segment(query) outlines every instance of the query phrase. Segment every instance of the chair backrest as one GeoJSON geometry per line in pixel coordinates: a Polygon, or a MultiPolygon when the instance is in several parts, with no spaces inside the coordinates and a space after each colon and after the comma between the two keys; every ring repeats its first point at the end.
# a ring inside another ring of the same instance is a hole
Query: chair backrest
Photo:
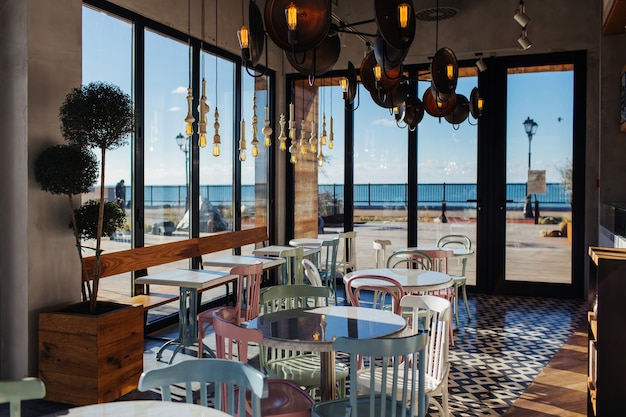
{"type": "Polygon", "coordinates": [[[238,312],[238,324],[242,322],[248,321],[258,316],[259,312],[259,305],[260,289],[263,272],[263,265],[260,261],[252,265],[236,266],[230,269],[230,274],[239,276],[238,282],[237,301],[235,308],[238,312]]]}
{"type": "Polygon", "coordinates": [[[260,310],[261,314],[267,314],[281,310],[285,310],[297,308],[316,307],[324,305],[324,300],[330,296],[330,289],[327,287],[318,287],[302,284],[300,285],[278,285],[267,288],[260,296],[260,310]]]}
{"type": "Polygon", "coordinates": [[[364,306],[364,298],[372,299],[372,308],[385,309],[388,304],[386,299],[387,295],[391,300],[391,310],[396,314],[401,314],[400,299],[404,296],[405,292],[403,286],[395,280],[388,277],[375,275],[362,274],[357,274],[349,279],[345,284],[346,297],[353,306],[364,306]]]}
{"type": "Polygon", "coordinates": [[[432,261],[431,270],[439,272],[447,273],[448,269],[448,259],[454,255],[453,251],[449,250],[441,249],[424,249],[419,251],[423,254],[427,255],[432,261]]]}
{"type": "Polygon", "coordinates": [[[214,319],[213,325],[216,341],[216,354],[219,359],[226,359],[237,360],[244,363],[248,363],[248,348],[250,343],[262,344],[263,340],[263,334],[257,329],[242,327],[233,322],[228,309],[218,309],[213,312],[214,319]]]}
{"type": "Polygon", "coordinates": [[[353,271],[357,269],[356,244],[356,235],[357,235],[355,231],[349,231],[345,232],[339,233],[338,237],[342,240],[343,244],[343,249],[339,258],[340,262],[339,264],[341,268],[344,275],[349,272],[353,271]]]}
{"type": "Polygon", "coordinates": [[[401,417],[424,416],[426,407],[428,401],[425,392],[425,367],[423,358],[428,338],[426,332],[405,337],[366,339],[337,338],[333,345],[334,350],[350,354],[350,381],[369,379],[370,384],[368,392],[370,408],[367,415],[358,414],[357,395],[350,395],[349,399],[352,412],[350,417],[369,417],[388,416],[401,417]],[[358,362],[361,357],[369,358],[369,367],[359,369],[358,362]],[[397,384],[393,382],[401,379],[411,383],[397,384]],[[391,412],[386,406],[390,402],[394,408],[391,412]],[[380,390],[380,386],[392,388],[380,390]],[[412,389],[414,382],[418,390],[412,389]],[[377,397],[382,397],[380,401],[376,401],[377,397]],[[382,380],[375,375],[382,375],[382,380]]]}
{"type": "Polygon", "coordinates": [[[323,285],[321,279],[320,274],[318,269],[313,262],[308,259],[303,259],[302,264],[304,269],[304,273],[306,277],[309,281],[310,285],[320,287],[323,285]]]}
{"type": "Polygon", "coordinates": [[[336,279],[339,238],[333,238],[335,239],[324,240],[321,244],[320,251],[321,249],[321,258],[319,271],[321,277],[326,285],[329,285],[331,279],[336,279]]]}
{"type": "Polygon", "coordinates": [[[163,401],[172,401],[172,392],[171,385],[185,384],[186,403],[194,403],[192,383],[200,384],[200,401],[203,406],[208,406],[208,396],[207,384],[213,385],[215,408],[225,412],[231,415],[235,415],[236,410],[246,410],[249,401],[251,408],[252,417],[261,417],[260,398],[264,398],[268,395],[267,378],[262,372],[245,363],[226,359],[210,358],[183,361],[166,367],[148,370],[141,375],[139,382],[139,391],[145,391],[160,388],[163,401]],[[246,399],[247,391],[251,392],[250,399],[246,399]],[[227,401],[222,400],[227,397],[227,401]]]}
{"type": "Polygon", "coordinates": [[[0,403],[9,403],[10,411],[10,417],[21,417],[21,400],[40,399],[44,397],[46,392],[44,383],[39,378],[29,377],[16,381],[0,381],[0,403]]]}
{"type": "Polygon", "coordinates": [[[444,247],[451,247],[464,248],[468,250],[472,248],[472,244],[471,240],[468,236],[460,234],[450,234],[442,236],[438,239],[437,243],[437,247],[443,248],[444,247]]]}
{"type": "Polygon", "coordinates": [[[433,261],[428,254],[415,250],[399,250],[393,252],[387,260],[387,268],[398,268],[417,269],[432,270],[433,261]]]}
{"type": "Polygon", "coordinates": [[[303,247],[295,247],[290,249],[286,249],[280,252],[279,256],[285,259],[286,263],[282,267],[282,284],[303,284],[303,271],[302,267],[303,251],[303,247]]]}
{"type": "Polygon", "coordinates": [[[441,382],[448,377],[449,365],[448,357],[450,328],[451,324],[451,303],[446,299],[441,297],[430,295],[406,295],[401,300],[400,304],[405,310],[409,310],[411,317],[411,328],[413,332],[420,331],[426,331],[429,335],[428,345],[426,353],[426,373],[435,381],[441,382]]]}
{"type": "Polygon", "coordinates": [[[391,241],[384,239],[377,239],[373,241],[373,248],[375,251],[376,256],[376,260],[375,264],[376,268],[383,268],[386,264],[386,247],[391,245],[391,241]]]}

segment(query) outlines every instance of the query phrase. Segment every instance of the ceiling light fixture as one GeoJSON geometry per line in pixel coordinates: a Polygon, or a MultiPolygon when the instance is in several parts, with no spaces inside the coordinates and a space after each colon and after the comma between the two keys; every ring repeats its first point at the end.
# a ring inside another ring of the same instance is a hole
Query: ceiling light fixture
{"type": "Polygon", "coordinates": [[[523,0],[521,0],[519,6],[519,8],[515,10],[515,13],[513,17],[516,22],[523,28],[527,28],[525,27],[530,23],[531,19],[525,14],[525,6],[523,0]]]}
{"type": "Polygon", "coordinates": [[[488,68],[487,64],[483,61],[482,54],[483,53],[476,53],[475,55],[480,58],[474,63],[480,72],[482,72],[488,69],[488,68]]]}
{"type": "Polygon", "coordinates": [[[532,43],[528,38],[526,29],[524,29],[521,34],[517,41],[520,46],[523,50],[527,50],[532,47],[532,43]]]}

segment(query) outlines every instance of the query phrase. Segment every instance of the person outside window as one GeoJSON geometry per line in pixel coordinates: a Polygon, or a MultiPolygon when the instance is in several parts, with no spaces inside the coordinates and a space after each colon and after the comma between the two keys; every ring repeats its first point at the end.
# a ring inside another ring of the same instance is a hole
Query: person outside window
{"type": "Polygon", "coordinates": [[[120,208],[124,209],[125,207],[125,183],[124,179],[121,179],[117,184],[115,188],[116,201],[120,207],[120,208]]]}

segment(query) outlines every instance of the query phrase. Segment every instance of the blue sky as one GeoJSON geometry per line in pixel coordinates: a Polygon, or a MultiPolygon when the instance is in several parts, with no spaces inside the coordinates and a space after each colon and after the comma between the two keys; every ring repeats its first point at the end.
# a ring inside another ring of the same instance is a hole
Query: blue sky
{"type": "MultiPolygon", "coordinates": [[[[546,169],[547,182],[561,182],[559,169],[572,157],[572,108],[573,72],[512,74],[508,77],[507,129],[507,170],[507,182],[526,182],[528,158],[528,139],[522,123],[528,116],[539,124],[532,142],[532,169],[546,169]]],[[[146,185],[185,184],[185,158],[175,142],[176,135],[185,129],[183,121],[187,110],[185,98],[188,81],[188,50],[185,44],[150,34],[151,44],[147,48],[147,81],[146,138],[146,185]]],[[[407,130],[398,127],[387,109],[376,106],[366,90],[361,89],[360,103],[355,115],[355,183],[406,183],[406,168],[407,130]]],[[[456,129],[444,120],[425,115],[418,127],[418,182],[423,183],[476,183],[476,128],[466,121],[456,129]]],[[[83,83],[100,80],[116,84],[126,91],[131,91],[131,25],[92,10],[84,9],[83,83]]],[[[221,158],[212,158],[210,146],[201,151],[201,177],[214,184],[229,184],[232,180],[232,127],[227,121],[232,120],[232,93],[227,93],[233,82],[232,65],[220,62],[216,81],[215,58],[209,57],[203,65],[207,80],[207,98],[210,107],[208,137],[212,141],[214,104],[218,100],[221,124],[220,131],[223,143],[221,158]],[[224,94],[215,94],[216,85],[219,91],[224,90],[224,94]]],[[[328,131],[331,113],[334,120],[335,150],[324,149],[324,154],[330,157],[320,175],[319,183],[343,183],[343,103],[339,86],[320,96],[320,114],[326,114],[328,131]]],[[[110,153],[107,159],[106,184],[113,185],[122,178],[130,178],[130,146],[110,153]]],[[[473,77],[459,80],[457,92],[468,97],[477,80],[473,77]]],[[[248,160],[243,164],[244,178],[254,178],[254,163],[248,150],[248,160]]],[[[251,101],[245,98],[244,105],[248,142],[250,138],[251,101]]],[[[263,126],[264,102],[258,102],[259,132],[263,126]]],[[[275,147],[279,127],[273,126],[275,147]]],[[[252,89],[252,81],[246,83],[246,89],[252,89]]],[[[277,109],[277,113],[286,113],[285,109],[277,109]]]]}

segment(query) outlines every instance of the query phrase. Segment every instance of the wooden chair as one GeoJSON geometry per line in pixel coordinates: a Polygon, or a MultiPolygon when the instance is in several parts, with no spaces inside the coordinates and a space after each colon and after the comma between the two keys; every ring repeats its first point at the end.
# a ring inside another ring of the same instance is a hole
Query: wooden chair
{"type": "Polygon", "coordinates": [[[440,416],[449,416],[448,397],[448,377],[450,365],[448,356],[449,346],[449,331],[451,327],[451,305],[449,301],[441,297],[429,295],[420,296],[412,295],[404,296],[400,303],[404,310],[409,312],[410,316],[411,328],[413,332],[424,331],[428,333],[429,337],[426,353],[425,390],[431,404],[435,405],[438,410],[440,416]],[[435,400],[434,396],[441,396],[441,403],[435,400]]]}
{"type": "MultiPolygon", "coordinates": [[[[262,345],[263,341],[263,334],[256,329],[242,327],[232,322],[228,309],[215,310],[213,324],[215,332],[217,357],[223,359],[237,360],[244,363],[248,363],[248,348],[251,343],[262,345]]],[[[274,416],[287,417],[310,417],[310,410],[315,401],[310,395],[293,382],[283,379],[269,379],[268,384],[268,396],[261,399],[261,416],[266,417],[274,416]]]]}
{"type": "Polygon", "coordinates": [[[21,417],[21,402],[24,400],[39,399],[44,398],[46,394],[45,385],[39,378],[29,377],[16,381],[0,381],[0,403],[9,403],[10,417],[21,417]]]}
{"type": "MultiPolygon", "coordinates": [[[[461,259],[461,275],[451,275],[454,282],[454,290],[453,307],[456,325],[458,326],[458,302],[459,292],[462,292],[463,299],[469,322],[472,318],[467,298],[466,275],[467,257],[463,256],[461,259]]],[[[437,246],[443,248],[463,248],[471,251],[472,244],[469,236],[457,234],[448,234],[450,235],[445,235],[438,239],[437,246]]]]}
{"type": "Polygon", "coordinates": [[[349,231],[347,232],[343,232],[338,235],[339,239],[343,242],[343,249],[339,258],[337,262],[337,269],[341,272],[343,276],[350,272],[357,270],[356,241],[356,237],[357,235],[355,231],[349,231]]]}
{"type": "Polygon", "coordinates": [[[336,306],[337,298],[336,284],[337,268],[337,261],[339,242],[339,238],[335,238],[323,241],[320,248],[322,257],[321,255],[320,265],[318,269],[321,279],[324,285],[331,289],[331,295],[336,306]]]}
{"type": "MultiPolygon", "coordinates": [[[[233,267],[230,271],[230,275],[238,275],[235,307],[229,307],[233,310],[232,314],[237,324],[248,321],[258,316],[259,312],[259,307],[260,288],[263,272],[263,263],[257,262],[251,265],[233,267]]],[[[210,355],[215,356],[214,352],[203,344],[203,340],[209,328],[213,323],[213,312],[221,307],[205,310],[197,315],[198,325],[198,357],[202,359],[204,350],[208,350],[210,355]]]]}
{"type": "MultiPolygon", "coordinates": [[[[311,392],[320,387],[321,376],[320,371],[320,357],[318,353],[311,353],[261,346],[261,367],[269,375],[273,377],[282,378],[287,374],[293,382],[311,392]]],[[[285,285],[270,287],[261,294],[260,302],[261,314],[267,314],[283,310],[298,308],[316,307],[323,306],[330,295],[330,289],[326,287],[315,287],[308,285],[285,285]]],[[[338,397],[345,397],[346,379],[348,375],[348,368],[343,364],[338,362],[335,367],[338,384],[338,397]]]]}
{"type": "Polygon", "coordinates": [[[391,298],[391,304],[390,308],[393,313],[401,315],[400,299],[406,294],[401,284],[395,280],[385,276],[369,275],[353,275],[345,284],[346,297],[353,306],[363,306],[363,295],[367,298],[372,298],[372,308],[387,309],[388,305],[387,298],[391,298]]]}
{"type": "Polygon", "coordinates": [[[377,417],[381,416],[400,417],[424,416],[427,402],[425,391],[425,364],[424,355],[428,338],[427,333],[423,332],[408,337],[394,338],[361,339],[339,338],[332,344],[335,350],[350,354],[350,381],[359,381],[359,386],[352,385],[352,389],[359,392],[351,392],[350,398],[320,402],[312,407],[312,417],[377,417]],[[358,369],[358,361],[361,356],[369,358],[367,367],[358,369]],[[407,383],[399,384],[393,383],[399,380],[407,381],[407,383]]]}
{"type": "Polygon", "coordinates": [[[391,241],[383,239],[377,239],[373,241],[373,248],[375,251],[376,256],[376,260],[375,264],[376,268],[381,268],[385,267],[387,258],[386,257],[386,247],[391,245],[391,241]]]}
{"type": "Polygon", "coordinates": [[[208,385],[212,385],[214,389],[214,396],[215,408],[234,416],[237,410],[250,410],[251,417],[261,417],[261,398],[267,397],[268,391],[267,377],[260,371],[245,363],[226,359],[207,358],[203,359],[187,360],[166,367],[152,369],[142,373],[139,381],[138,390],[145,391],[160,388],[163,401],[172,401],[171,385],[185,384],[185,399],[187,403],[194,403],[192,384],[199,384],[200,404],[208,407],[208,385]],[[249,391],[249,398],[246,398],[249,391]]]}
{"type": "Polygon", "coordinates": [[[294,247],[294,248],[282,250],[279,255],[286,260],[285,264],[282,267],[282,284],[295,284],[299,285],[304,283],[302,266],[303,252],[303,247],[294,247]]]}

